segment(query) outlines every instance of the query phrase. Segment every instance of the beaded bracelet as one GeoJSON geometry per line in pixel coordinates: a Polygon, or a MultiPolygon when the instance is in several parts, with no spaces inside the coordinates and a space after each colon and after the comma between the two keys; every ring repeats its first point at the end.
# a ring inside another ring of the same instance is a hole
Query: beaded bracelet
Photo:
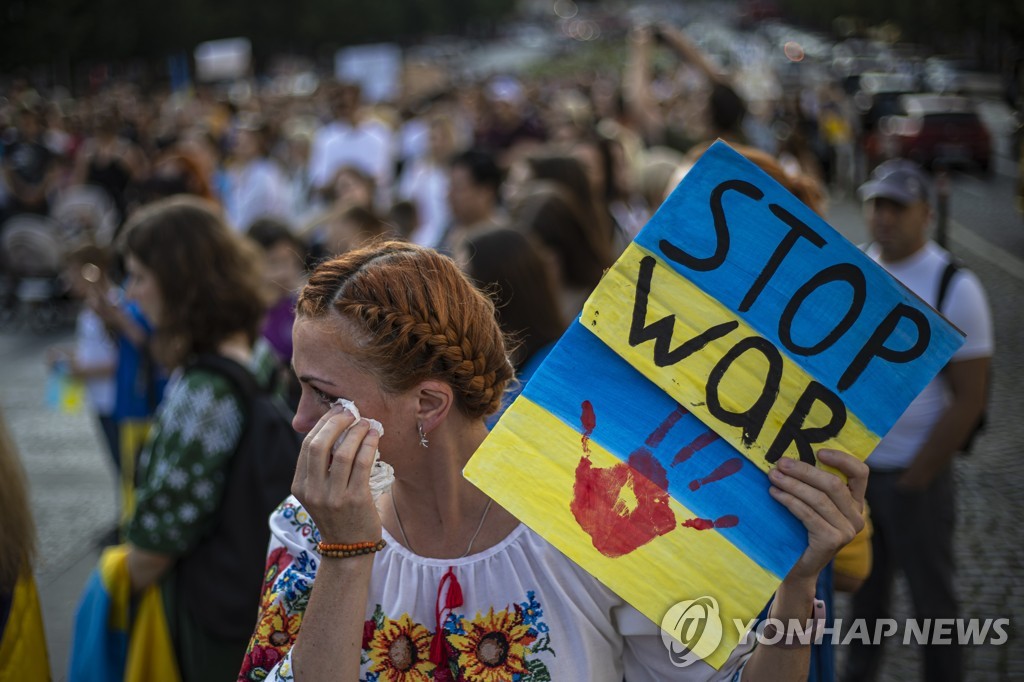
{"type": "Polygon", "coordinates": [[[317,546],[319,552],[328,551],[349,551],[358,549],[374,547],[378,542],[373,541],[362,541],[364,542],[350,543],[331,543],[319,542],[317,546]]]}
{"type": "Polygon", "coordinates": [[[379,551],[385,547],[387,543],[383,538],[376,542],[364,542],[349,544],[342,544],[318,543],[317,549],[321,556],[325,558],[347,558],[375,553],[379,551]]]}

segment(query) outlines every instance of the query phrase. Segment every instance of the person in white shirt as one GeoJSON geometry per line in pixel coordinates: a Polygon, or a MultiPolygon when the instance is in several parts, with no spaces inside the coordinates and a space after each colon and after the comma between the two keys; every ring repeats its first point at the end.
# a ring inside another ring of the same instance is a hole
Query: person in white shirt
{"type": "Polygon", "coordinates": [[[87,304],[90,298],[101,297],[112,302],[117,293],[109,281],[108,274],[112,258],[107,250],[91,244],[78,247],[66,257],[65,277],[69,283],[69,296],[84,303],[77,316],[74,341],[71,345],[50,347],[47,354],[47,361],[55,371],[63,371],[72,379],[83,382],[89,407],[97,417],[106,444],[115,466],[119,471],[121,466],[118,432],[114,417],[115,395],[115,374],[118,358],[117,345],[101,317],[87,304]]]}
{"type": "Polygon", "coordinates": [[[342,84],[331,95],[331,105],[334,119],[317,130],[312,140],[309,165],[311,183],[315,189],[322,191],[329,187],[339,168],[348,165],[356,167],[374,178],[380,198],[389,197],[394,177],[394,134],[384,122],[363,116],[360,106],[360,87],[354,84],[342,84]]]}
{"type": "MultiPolygon", "coordinates": [[[[967,336],[944,370],[915,399],[867,459],[871,476],[867,496],[874,527],[872,572],[853,600],[853,618],[867,618],[870,632],[878,619],[890,617],[889,600],[894,571],[901,569],[907,576],[916,618],[957,618],[958,608],[954,587],[953,536],[955,503],[951,462],[972,433],[984,411],[993,345],[992,315],[983,289],[974,273],[960,268],[951,279],[940,311],[967,336]]],[[[872,241],[866,253],[929,305],[937,306],[941,278],[952,256],[928,237],[932,217],[929,179],[915,163],[898,158],[879,165],[860,189],[872,241]]],[[[932,681],[961,680],[963,675],[961,651],[954,636],[952,644],[925,646],[922,679],[932,681]]],[[[882,646],[853,643],[848,655],[843,680],[874,680],[881,662],[882,646]]]]}
{"type": "Polygon", "coordinates": [[[445,118],[438,117],[431,120],[429,126],[429,146],[428,153],[412,162],[403,172],[399,182],[398,196],[402,199],[411,200],[416,207],[419,223],[409,239],[419,245],[434,247],[439,245],[451,220],[451,211],[448,203],[450,159],[455,150],[455,135],[451,121],[445,118]]]}
{"type": "Polygon", "coordinates": [[[287,178],[277,163],[268,157],[268,146],[266,142],[266,130],[254,124],[238,129],[233,152],[233,164],[229,172],[228,192],[225,201],[229,222],[236,231],[245,232],[258,218],[287,218],[290,207],[290,192],[287,178]]]}

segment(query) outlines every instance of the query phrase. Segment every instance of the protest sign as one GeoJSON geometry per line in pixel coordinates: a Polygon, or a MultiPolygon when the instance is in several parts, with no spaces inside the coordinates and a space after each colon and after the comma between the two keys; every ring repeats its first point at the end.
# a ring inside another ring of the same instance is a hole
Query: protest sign
{"type": "MultiPolygon", "coordinates": [[[[806,530],[770,493],[765,472],[783,455],[814,463],[819,448],[839,448],[864,460],[906,407],[963,343],[963,335],[754,165],[721,142],[707,152],[605,276],[575,321],[466,467],[467,478],[657,624],[675,603],[709,594],[717,600],[723,621],[748,620],[759,612],[806,547],[806,530]]],[[[722,645],[704,660],[719,668],[739,641],[739,633],[726,631],[722,645]]]]}
{"type": "Polygon", "coordinates": [[[252,58],[252,51],[251,42],[246,38],[231,38],[204,42],[199,44],[194,51],[197,79],[202,82],[225,81],[244,78],[250,74],[252,58]]]}

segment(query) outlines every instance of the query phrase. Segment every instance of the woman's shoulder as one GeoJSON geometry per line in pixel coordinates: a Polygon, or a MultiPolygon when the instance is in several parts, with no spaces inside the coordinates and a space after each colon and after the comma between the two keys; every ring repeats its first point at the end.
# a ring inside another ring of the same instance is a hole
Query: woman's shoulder
{"type": "Polygon", "coordinates": [[[209,399],[218,400],[230,399],[237,403],[236,391],[233,384],[225,374],[208,366],[196,365],[183,368],[175,387],[180,400],[188,399],[197,400],[209,399]]]}
{"type": "Polygon", "coordinates": [[[201,424],[215,424],[231,425],[229,431],[235,435],[241,430],[243,407],[240,395],[228,377],[214,369],[187,366],[176,371],[172,376],[160,408],[161,420],[167,424],[185,428],[201,424]]]}

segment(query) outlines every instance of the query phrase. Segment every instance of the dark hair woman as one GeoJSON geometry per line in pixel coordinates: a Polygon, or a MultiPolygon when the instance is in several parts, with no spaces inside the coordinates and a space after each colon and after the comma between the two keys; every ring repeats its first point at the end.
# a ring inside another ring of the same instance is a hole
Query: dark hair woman
{"type": "Polygon", "coordinates": [[[499,324],[512,344],[511,355],[517,378],[506,392],[500,411],[488,418],[488,426],[493,426],[504,410],[515,398],[565,330],[566,322],[561,310],[560,293],[551,268],[543,253],[526,234],[511,228],[497,228],[469,233],[455,257],[469,277],[494,301],[499,324]]]}
{"type": "Polygon", "coordinates": [[[179,665],[184,680],[224,680],[234,674],[243,655],[262,580],[259,545],[266,546],[265,518],[269,511],[254,503],[247,520],[237,524],[238,515],[227,516],[226,493],[233,484],[233,459],[243,435],[246,409],[231,379],[200,362],[210,356],[240,364],[258,378],[266,379],[274,369],[273,355],[266,342],[257,343],[264,306],[257,248],[228,227],[215,206],[194,197],[172,197],[139,210],[130,221],[122,238],[128,276],[127,290],[156,328],[152,343],[155,357],[174,372],[149,437],[139,457],[135,510],[127,526],[128,566],[134,592],[159,583],[166,605],[179,665]],[[195,579],[217,551],[229,551],[235,556],[231,570],[195,579]]]}

